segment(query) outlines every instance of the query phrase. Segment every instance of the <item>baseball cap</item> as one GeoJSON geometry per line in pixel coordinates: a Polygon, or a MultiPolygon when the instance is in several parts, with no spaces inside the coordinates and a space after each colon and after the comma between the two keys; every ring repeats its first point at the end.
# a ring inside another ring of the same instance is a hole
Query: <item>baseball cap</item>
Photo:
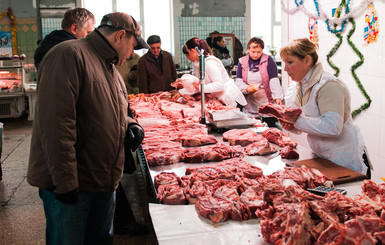
{"type": "Polygon", "coordinates": [[[156,43],[161,43],[161,40],[159,36],[157,35],[152,35],[147,39],[147,43],[148,45],[156,43]]]}
{"type": "Polygon", "coordinates": [[[140,25],[137,22],[131,15],[121,12],[114,12],[108,14],[104,16],[103,17],[100,24],[98,28],[105,26],[109,26],[116,29],[122,29],[131,34],[134,35],[138,43],[138,45],[134,47],[135,51],[143,48],[149,49],[149,47],[146,42],[142,39],[141,34],[142,34],[140,25]]]}

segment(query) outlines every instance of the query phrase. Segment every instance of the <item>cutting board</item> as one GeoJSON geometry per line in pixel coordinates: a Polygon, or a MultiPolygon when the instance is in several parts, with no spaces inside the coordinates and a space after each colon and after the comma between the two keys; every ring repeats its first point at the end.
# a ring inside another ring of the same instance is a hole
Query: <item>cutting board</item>
{"type": "Polygon", "coordinates": [[[335,185],[344,183],[357,181],[367,179],[367,176],[361,173],[347,168],[336,164],[326,159],[320,158],[315,158],[313,159],[302,160],[294,162],[293,166],[299,166],[304,165],[311,168],[315,168],[322,172],[323,174],[331,179],[335,185]]]}

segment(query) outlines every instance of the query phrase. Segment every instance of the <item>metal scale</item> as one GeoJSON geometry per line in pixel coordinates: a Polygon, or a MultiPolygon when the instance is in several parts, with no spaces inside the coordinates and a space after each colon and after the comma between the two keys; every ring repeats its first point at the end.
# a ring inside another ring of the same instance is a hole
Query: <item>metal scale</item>
{"type": "MultiPolygon", "coordinates": [[[[208,121],[212,124],[218,128],[231,128],[245,126],[249,126],[254,124],[258,122],[257,120],[251,118],[246,114],[236,109],[226,111],[222,111],[208,112],[209,118],[208,116],[208,121]]],[[[201,94],[201,119],[200,124],[206,124],[205,111],[205,94],[204,90],[205,78],[205,59],[204,50],[200,50],[196,46],[196,50],[199,57],[200,88],[201,94]]]]}

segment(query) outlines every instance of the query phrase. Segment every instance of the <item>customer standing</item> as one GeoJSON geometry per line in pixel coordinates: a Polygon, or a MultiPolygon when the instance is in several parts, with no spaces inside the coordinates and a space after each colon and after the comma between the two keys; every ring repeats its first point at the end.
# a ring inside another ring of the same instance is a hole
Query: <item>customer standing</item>
{"type": "Polygon", "coordinates": [[[100,26],[85,38],[58,44],[45,56],[38,71],[39,83],[27,178],[28,183],[39,188],[39,194],[43,201],[46,220],[46,244],[112,244],[112,224],[115,202],[115,191],[123,174],[124,154],[124,141],[126,137],[132,146],[132,150],[136,150],[143,138],[143,129],[132,119],[127,116],[127,96],[124,83],[114,65],[121,64],[133,55],[133,50],[147,46],[141,37],[140,25],[128,14],[116,12],[104,16],[100,26]]]}
{"type": "Polygon", "coordinates": [[[60,43],[64,41],[78,39],[83,38],[94,30],[95,23],[95,19],[93,14],[89,10],[82,8],[74,8],[76,9],[69,10],[65,12],[63,19],[61,23],[62,30],[54,30],[49,34],[40,42],[38,47],[35,51],[34,55],[34,59],[35,67],[38,69],[40,63],[45,55],[51,48],[60,43]]]}
{"type": "Polygon", "coordinates": [[[233,61],[230,55],[230,53],[226,46],[225,40],[224,40],[223,36],[215,36],[212,40],[212,51],[214,56],[221,60],[227,71],[231,70],[233,63],[233,61]]]}
{"type": "Polygon", "coordinates": [[[173,59],[172,55],[168,52],[161,49],[161,38],[156,35],[152,35],[147,39],[147,43],[150,47],[148,52],[139,59],[137,67],[138,71],[138,85],[140,93],[153,93],[161,91],[169,91],[174,89],[170,84],[176,80],[177,78],[176,68],[173,59]]]}
{"type": "MultiPolygon", "coordinates": [[[[283,92],[278,76],[277,66],[272,57],[263,53],[264,43],[262,39],[254,37],[249,40],[247,46],[248,54],[245,56],[239,59],[236,75],[236,84],[245,96],[247,101],[247,104],[244,109],[246,113],[252,116],[258,116],[258,108],[262,105],[272,103],[282,104],[283,92]]],[[[274,118],[269,119],[263,118],[268,122],[269,126],[274,126],[276,119],[274,118]]]]}
{"type": "Polygon", "coordinates": [[[307,133],[307,139],[312,150],[320,157],[325,158],[337,164],[365,174],[370,178],[371,177],[370,164],[368,160],[366,148],[358,127],[354,125],[352,121],[350,104],[351,102],[349,91],[343,82],[334,76],[324,71],[321,63],[318,63],[317,46],[306,38],[302,38],[293,41],[287,45],[281,48],[280,54],[285,66],[285,70],[292,80],[296,82],[296,92],[293,99],[287,100],[295,102],[289,106],[301,107],[302,113],[294,124],[285,122],[281,122],[282,127],[290,131],[294,129],[298,131],[307,133]]]}

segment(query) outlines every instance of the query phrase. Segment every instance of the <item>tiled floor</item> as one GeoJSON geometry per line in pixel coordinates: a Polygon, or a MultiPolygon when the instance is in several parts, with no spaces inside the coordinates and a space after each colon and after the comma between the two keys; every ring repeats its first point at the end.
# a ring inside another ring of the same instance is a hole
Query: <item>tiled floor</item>
{"type": "MultiPolygon", "coordinates": [[[[0,244],[45,244],[45,219],[41,200],[38,196],[37,192],[37,188],[30,186],[26,181],[26,176],[31,136],[32,123],[24,118],[16,120],[0,120],[4,125],[4,140],[2,146],[2,155],[3,179],[0,183],[0,244]]],[[[128,175],[124,175],[122,182],[132,208],[136,217],[137,221],[147,224],[150,229],[150,233],[142,236],[120,235],[115,236],[114,244],[147,245],[158,244],[148,211],[148,200],[146,191],[140,168],[136,168],[138,169],[134,174],[128,175]]]]}

